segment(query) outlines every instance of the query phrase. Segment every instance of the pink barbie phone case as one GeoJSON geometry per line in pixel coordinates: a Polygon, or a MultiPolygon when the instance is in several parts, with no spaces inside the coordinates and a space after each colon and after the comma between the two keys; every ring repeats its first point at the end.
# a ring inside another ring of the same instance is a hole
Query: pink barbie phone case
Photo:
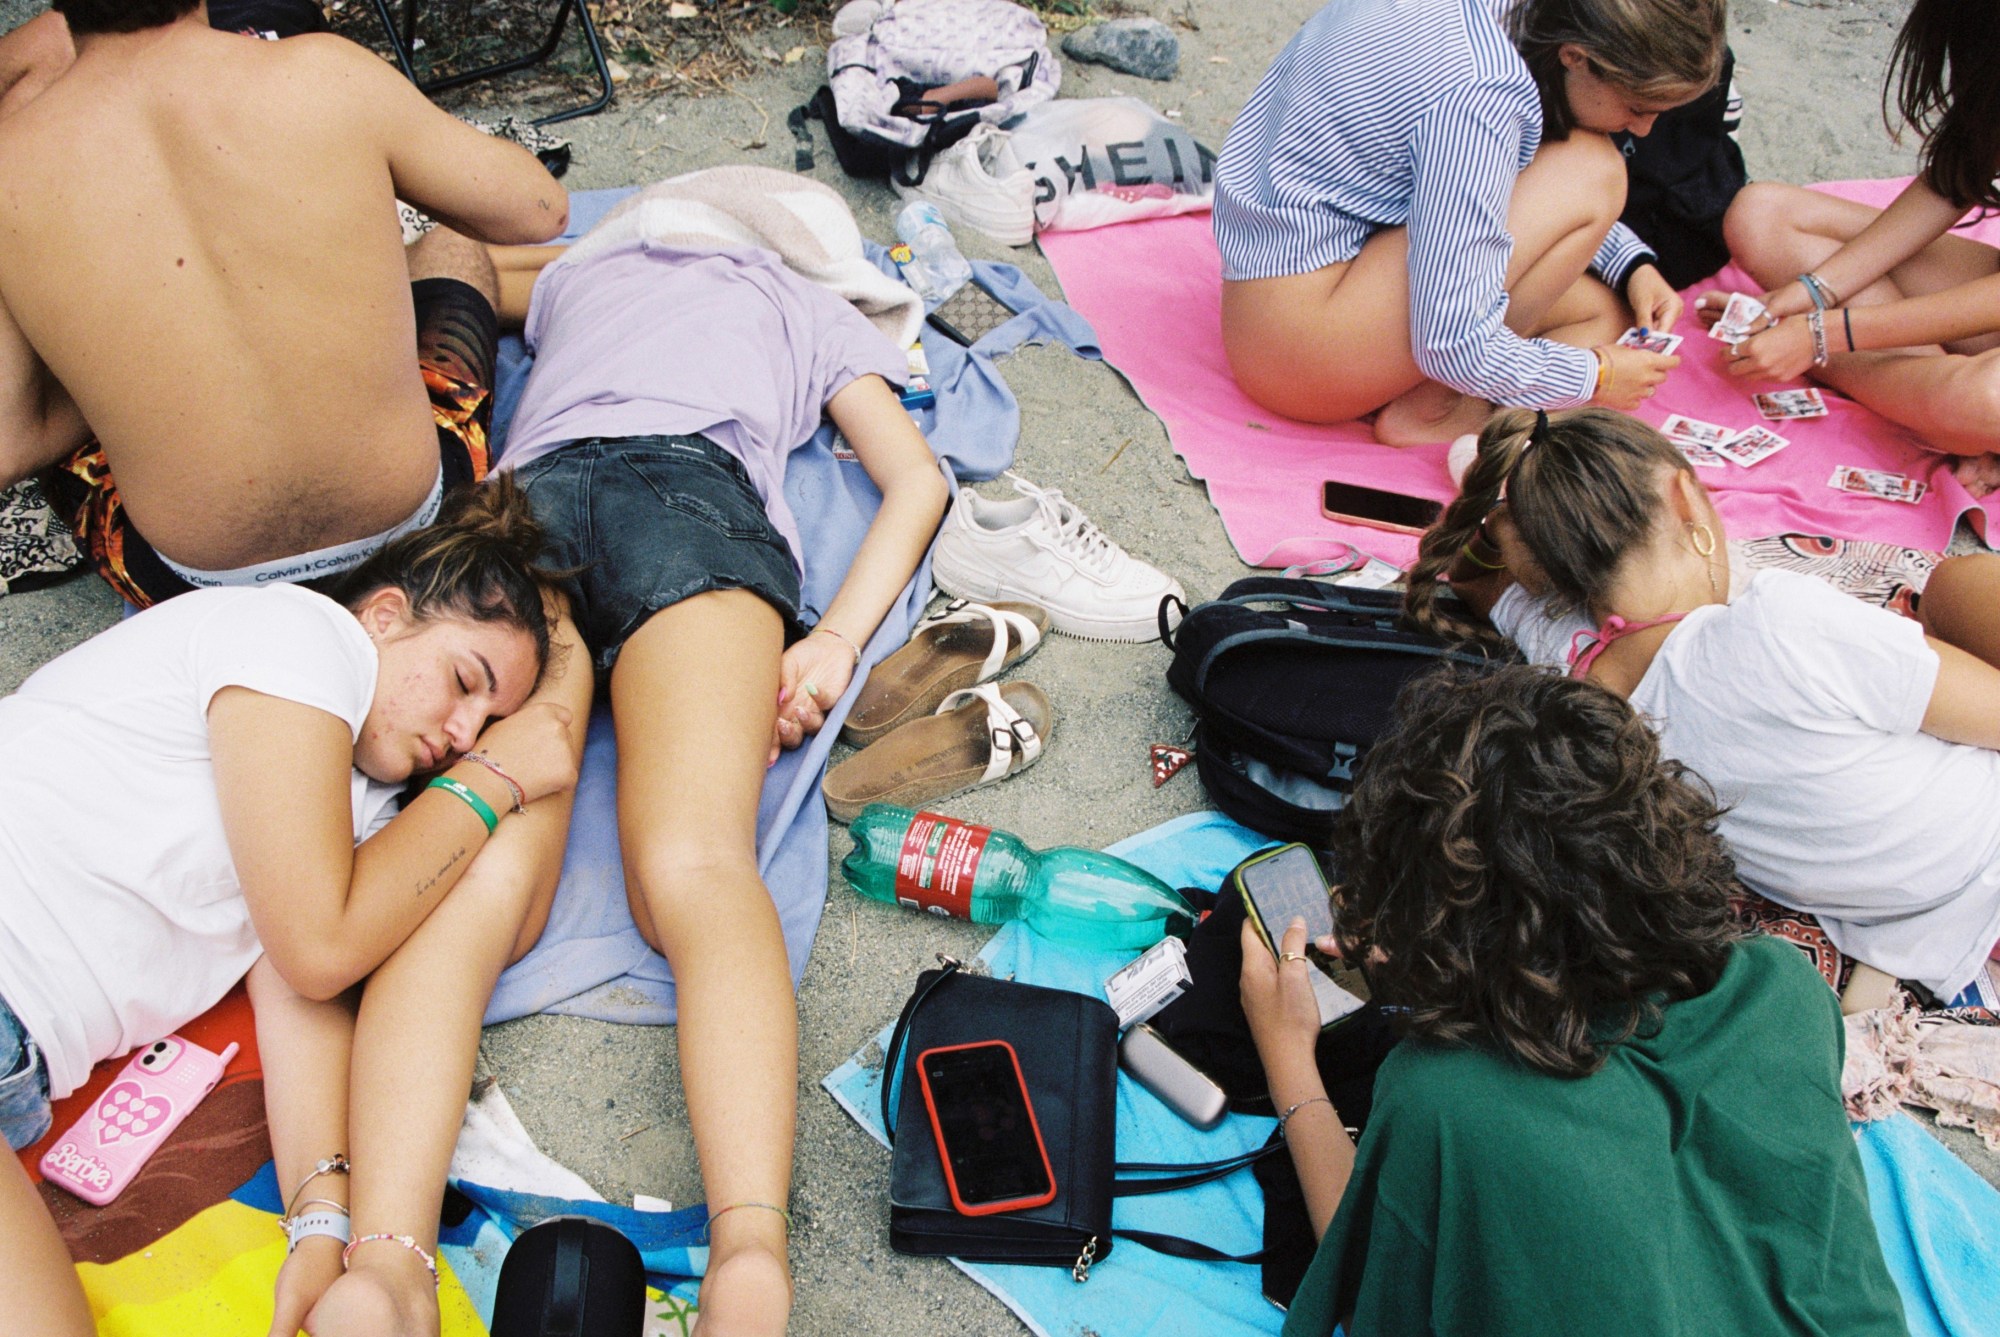
{"type": "Polygon", "coordinates": [[[43,1157],[40,1168],[45,1178],[95,1205],[104,1206],[124,1190],[167,1137],[217,1083],[239,1047],[232,1043],[219,1056],[176,1035],[142,1048],[92,1105],[43,1157]]]}

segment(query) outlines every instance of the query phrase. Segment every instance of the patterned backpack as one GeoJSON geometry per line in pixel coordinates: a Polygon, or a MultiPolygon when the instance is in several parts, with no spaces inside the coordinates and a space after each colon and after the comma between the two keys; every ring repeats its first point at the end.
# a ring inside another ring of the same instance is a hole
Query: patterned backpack
{"type": "Polygon", "coordinates": [[[1035,13],[1008,0],[850,0],[834,18],[835,39],[828,48],[829,84],[808,104],[793,112],[790,125],[801,141],[800,171],[811,168],[810,143],[803,124],[808,117],[825,121],[841,166],[852,175],[870,177],[896,176],[910,186],[921,181],[930,158],[983,123],[1000,124],[1056,97],[1061,69],[1050,49],[1046,27],[1035,13]],[[923,92],[976,76],[992,77],[1001,89],[997,100],[939,103],[923,100],[923,92]]]}

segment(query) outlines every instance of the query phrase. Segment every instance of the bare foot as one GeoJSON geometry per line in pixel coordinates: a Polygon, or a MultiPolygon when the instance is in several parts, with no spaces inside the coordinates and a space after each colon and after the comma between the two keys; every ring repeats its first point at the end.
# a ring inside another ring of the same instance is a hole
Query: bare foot
{"type": "Polygon", "coordinates": [[[1396,447],[1449,442],[1461,435],[1478,432],[1492,412],[1492,406],[1484,401],[1463,394],[1439,383],[1427,380],[1393,400],[1376,414],[1374,430],[1378,442],[1396,447]]]}
{"type": "Polygon", "coordinates": [[[1973,497],[1982,498],[2000,489],[2000,455],[1983,454],[1959,457],[1950,466],[1953,474],[1973,497]]]}
{"type": "Polygon", "coordinates": [[[439,1337],[440,1316],[435,1285],[429,1272],[410,1251],[386,1242],[372,1243],[354,1253],[354,1266],[330,1287],[307,1316],[306,1330],[313,1337],[439,1337]]]}
{"type": "Polygon", "coordinates": [[[783,1337],[792,1301],[791,1277],[786,1259],[758,1246],[749,1246],[722,1258],[713,1253],[699,1292],[698,1337],[783,1337]]]}

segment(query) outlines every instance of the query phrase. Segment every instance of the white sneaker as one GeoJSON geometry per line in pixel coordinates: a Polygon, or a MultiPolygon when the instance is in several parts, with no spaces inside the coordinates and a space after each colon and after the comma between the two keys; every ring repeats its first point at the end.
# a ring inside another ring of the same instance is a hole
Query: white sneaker
{"type": "Polygon", "coordinates": [[[1130,556],[1056,489],[1041,489],[1009,473],[1019,497],[992,502],[968,487],[960,488],[934,548],[934,582],[949,595],[978,601],[1019,600],[1046,608],[1055,630],[1086,639],[1142,642],[1158,637],[1158,609],[1164,596],[1184,597],[1181,584],[1152,566],[1130,556]]]}
{"type": "Polygon", "coordinates": [[[922,199],[934,203],[950,224],[972,228],[1008,246],[1025,246],[1033,240],[1035,179],[1013,149],[1010,132],[983,122],[957,143],[933,157],[922,182],[911,188],[890,177],[898,195],[905,200],[922,199]]]}

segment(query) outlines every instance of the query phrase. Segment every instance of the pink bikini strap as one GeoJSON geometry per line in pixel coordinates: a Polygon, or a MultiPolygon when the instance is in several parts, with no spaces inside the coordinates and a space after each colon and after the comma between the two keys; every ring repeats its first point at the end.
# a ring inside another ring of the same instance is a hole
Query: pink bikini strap
{"type": "Polygon", "coordinates": [[[1615,614],[1608,617],[1597,631],[1578,631],[1573,638],[1569,653],[1570,678],[1580,679],[1586,676],[1599,655],[1615,641],[1648,629],[1679,622],[1687,613],[1673,613],[1662,617],[1634,622],[1615,614]]]}

